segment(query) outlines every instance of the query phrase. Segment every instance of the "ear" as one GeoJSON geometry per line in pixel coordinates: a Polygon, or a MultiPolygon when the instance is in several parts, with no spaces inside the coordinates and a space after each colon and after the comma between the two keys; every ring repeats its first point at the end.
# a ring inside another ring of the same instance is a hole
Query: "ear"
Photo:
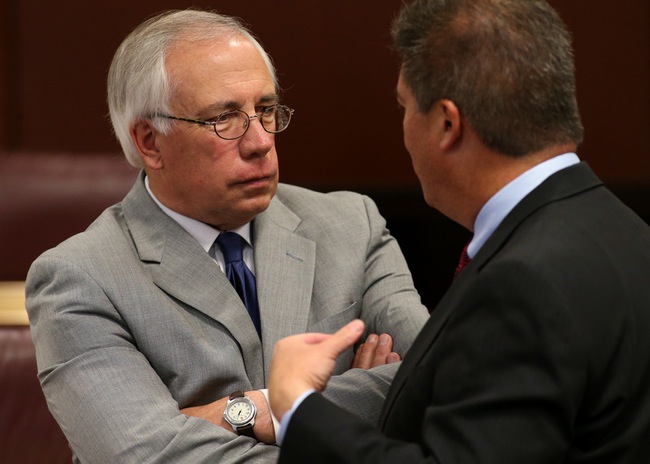
{"type": "Polygon", "coordinates": [[[440,148],[446,151],[451,149],[461,138],[463,129],[460,111],[453,101],[445,99],[441,99],[438,103],[441,107],[444,120],[444,130],[442,138],[440,142],[440,148]]]}
{"type": "Polygon", "coordinates": [[[163,160],[157,142],[158,133],[149,120],[141,120],[131,127],[130,134],[135,145],[146,168],[156,170],[163,168],[163,160]]]}

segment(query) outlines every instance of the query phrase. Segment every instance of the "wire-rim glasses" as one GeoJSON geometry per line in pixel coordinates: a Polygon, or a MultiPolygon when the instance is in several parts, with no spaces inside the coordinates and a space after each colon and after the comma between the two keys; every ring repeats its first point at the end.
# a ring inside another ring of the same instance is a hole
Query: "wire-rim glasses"
{"type": "Polygon", "coordinates": [[[158,113],[153,116],[157,117],[188,122],[201,125],[212,125],[216,135],[225,140],[233,140],[242,137],[247,131],[250,126],[251,120],[255,118],[259,120],[264,130],[269,133],[275,134],[284,131],[288,126],[291,120],[294,110],[284,105],[277,104],[265,107],[262,110],[251,116],[241,110],[236,110],[225,112],[215,117],[213,120],[207,121],[181,117],[158,113]]]}

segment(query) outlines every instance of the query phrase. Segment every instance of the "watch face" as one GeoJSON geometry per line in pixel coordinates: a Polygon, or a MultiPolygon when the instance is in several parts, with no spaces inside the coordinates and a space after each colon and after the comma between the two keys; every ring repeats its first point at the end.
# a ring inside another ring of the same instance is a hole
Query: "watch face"
{"type": "Polygon", "coordinates": [[[227,408],[225,412],[225,415],[229,422],[234,425],[239,425],[248,424],[254,416],[255,412],[255,408],[253,403],[246,399],[240,399],[232,402],[227,408]]]}

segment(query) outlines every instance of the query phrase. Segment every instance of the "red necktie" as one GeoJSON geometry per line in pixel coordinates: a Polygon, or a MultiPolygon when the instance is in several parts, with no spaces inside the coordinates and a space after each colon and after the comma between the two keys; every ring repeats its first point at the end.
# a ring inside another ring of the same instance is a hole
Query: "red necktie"
{"type": "Polygon", "coordinates": [[[463,249],[463,250],[461,254],[459,262],[455,270],[454,277],[454,281],[466,266],[470,263],[471,259],[469,256],[467,252],[467,247],[468,249],[469,242],[468,242],[463,249]]]}

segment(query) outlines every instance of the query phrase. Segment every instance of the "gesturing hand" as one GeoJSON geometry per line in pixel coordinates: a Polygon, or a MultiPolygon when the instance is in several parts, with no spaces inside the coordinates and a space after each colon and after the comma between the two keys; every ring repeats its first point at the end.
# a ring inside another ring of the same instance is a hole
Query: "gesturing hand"
{"type": "Polygon", "coordinates": [[[310,389],[322,392],[333,372],[337,356],[356,342],[363,332],[364,324],[360,319],[351,322],[332,335],[313,333],[299,334],[282,339],[276,344],[271,363],[269,381],[269,397],[271,408],[276,418],[280,420],[301,394],[310,389]]]}

